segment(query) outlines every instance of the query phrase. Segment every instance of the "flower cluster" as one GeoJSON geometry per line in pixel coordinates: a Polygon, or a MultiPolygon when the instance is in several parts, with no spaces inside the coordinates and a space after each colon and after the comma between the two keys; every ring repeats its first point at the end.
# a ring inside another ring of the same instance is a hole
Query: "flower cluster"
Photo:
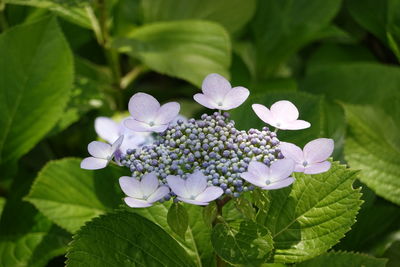
{"type": "Polygon", "coordinates": [[[210,74],[205,79],[202,86],[203,94],[195,94],[194,99],[200,104],[210,109],[219,110],[211,114],[203,114],[200,119],[177,120],[180,108],[179,103],[171,102],[162,105],[153,97],[144,93],[136,93],[129,102],[129,110],[131,117],[123,120],[122,125],[118,125],[105,118],[96,119],[96,130],[101,137],[113,144],[111,145],[95,141],[89,144],[89,153],[93,156],[82,161],[81,167],[87,169],[104,168],[113,157],[118,164],[129,168],[132,173],[131,177],[120,177],[120,187],[126,195],[125,202],[129,207],[148,207],[154,203],[173,199],[197,205],[205,205],[223,195],[238,197],[245,191],[250,191],[257,187],[266,190],[279,189],[290,185],[296,180],[291,176],[294,171],[314,174],[327,171],[330,167],[329,157],[333,151],[333,140],[322,138],[311,141],[302,149],[293,144],[278,141],[276,130],[297,130],[311,127],[310,123],[299,119],[299,112],[291,102],[285,100],[274,103],[270,109],[260,104],[253,104],[252,108],[259,118],[276,129],[272,131],[266,126],[261,129],[238,130],[226,111],[240,106],[249,96],[249,90],[243,87],[232,87],[225,78],[217,74],[210,74]],[[128,138],[129,142],[124,142],[128,138]]]}

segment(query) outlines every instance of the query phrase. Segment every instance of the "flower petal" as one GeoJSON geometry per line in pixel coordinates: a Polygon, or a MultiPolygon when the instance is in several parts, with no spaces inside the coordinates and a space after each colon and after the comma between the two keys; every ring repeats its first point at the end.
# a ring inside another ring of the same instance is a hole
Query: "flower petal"
{"type": "Polygon", "coordinates": [[[291,143],[285,142],[280,142],[279,147],[284,157],[287,158],[291,159],[297,163],[301,163],[302,164],[304,160],[303,153],[302,149],[296,145],[291,143]]]}
{"type": "Polygon", "coordinates": [[[136,119],[127,119],[124,123],[125,126],[130,129],[137,132],[161,132],[165,131],[168,127],[168,124],[162,125],[158,125],[150,126],[149,124],[135,120],[136,119]]]}
{"type": "Polygon", "coordinates": [[[93,170],[105,168],[108,164],[108,160],[91,157],[86,157],[88,158],[83,159],[80,165],[80,166],[82,169],[93,170]]]}
{"type": "Polygon", "coordinates": [[[144,122],[149,122],[149,120],[153,120],[156,116],[160,106],[159,102],[152,96],[148,94],[144,93],[136,93],[136,94],[132,96],[129,102],[128,107],[130,113],[133,118],[139,121],[144,122]]]}
{"type": "Polygon", "coordinates": [[[241,175],[242,178],[248,182],[254,185],[259,187],[263,187],[267,185],[266,184],[267,176],[263,177],[254,175],[253,173],[249,172],[243,172],[241,175]]]}
{"type": "Polygon", "coordinates": [[[320,138],[312,141],[306,144],[303,150],[304,152],[304,157],[305,159],[309,164],[324,161],[329,158],[329,157],[332,153],[334,148],[334,142],[332,139],[324,138],[320,138]]]}
{"type": "Polygon", "coordinates": [[[98,136],[110,143],[116,142],[114,141],[117,140],[120,135],[121,130],[121,125],[113,120],[107,117],[97,117],[95,120],[95,130],[98,136]]]}
{"type": "Polygon", "coordinates": [[[257,104],[253,104],[252,107],[253,110],[260,119],[266,123],[272,125],[271,123],[275,123],[274,122],[273,116],[269,109],[264,106],[265,105],[257,104]]]}
{"type": "Polygon", "coordinates": [[[190,204],[205,206],[209,204],[208,202],[202,202],[186,198],[178,197],[177,198],[177,199],[190,204]]]}
{"type": "Polygon", "coordinates": [[[227,79],[220,75],[215,73],[211,74],[209,74],[203,81],[202,86],[202,90],[204,94],[208,97],[212,99],[216,102],[221,101],[223,101],[224,97],[231,88],[231,85],[227,79]]]}
{"type": "Polygon", "coordinates": [[[207,179],[201,171],[197,171],[192,174],[189,175],[185,182],[185,185],[190,199],[193,195],[195,197],[197,196],[205,190],[208,184],[207,183],[207,179]]]}
{"type": "Polygon", "coordinates": [[[288,177],[288,178],[281,180],[278,182],[276,182],[262,188],[262,189],[267,190],[271,190],[278,189],[289,186],[290,185],[295,181],[295,179],[291,177],[288,177]]]}
{"type": "Polygon", "coordinates": [[[123,199],[128,206],[135,208],[143,208],[152,206],[152,203],[148,203],[147,201],[133,198],[131,197],[127,197],[123,199]]]}
{"type": "Polygon", "coordinates": [[[111,149],[112,149],[110,145],[103,142],[96,141],[92,141],[92,142],[88,144],[88,151],[90,155],[97,158],[106,159],[113,154],[111,149]]]}
{"type": "Polygon", "coordinates": [[[151,203],[153,203],[161,199],[165,196],[170,192],[170,190],[168,186],[160,186],[151,196],[147,198],[147,201],[151,203]]]}
{"type": "Polygon", "coordinates": [[[325,172],[329,170],[331,166],[331,164],[329,161],[326,161],[318,163],[313,163],[305,167],[304,173],[307,174],[316,174],[325,172]]]}
{"type": "Polygon", "coordinates": [[[305,170],[305,168],[303,164],[296,164],[295,167],[294,172],[304,172],[305,170]]]}
{"type": "Polygon", "coordinates": [[[188,192],[187,191],[185,184],[185,180],[184,180],[178,176],[168,175],[166,179],[168,184],[171,189],[177,196],[185,198],[190,198],[190,196],[188,192]]]}
{"type": "Polygon", "coordinates": [[[270,167],[270,177],[272,181],[272,182],[277,181],[284,179],[288,177],[293,173],[295,166],[295,162],[291,159],[286,158],[284,159],[277,160],[272,163],[270,167]]]}
{"type": "Polygon", "coordinates": [[[223,194],[223,190],[219,187],[215,186],[209,186],[201,193],[195,198],[196,201],[205,202],[209,202],[214,200],[218,198],[223,194]]]}
{"type": "Polygon", "coordinates": [[[270,170],[270,168],[266,165],[260,162],[256,161],[251,161],[249,164],[248,168],[248,172],[252,173],[255,177],[265,179],[269,178],[270,170]]]}
{"type": "Polygon", "coordinates": [[[248,97],[250,93],[248,89],[243,87],[233,87],[225,96],[223,102],[223,106],[222,110],[229,110],[237,107],[244,103],[248,97]]]}
{"type": "Polygon", "coordinates": [[[122,135],[112,144],[111,149],[111,153],[113,156],[115,152],[120,148],[122,143],[124,139],[124,135],[122,135]]]}
{"type": "Polygon", "coordinates": [[[199,93],[193,96],[194,100],[205,107],[209,108],[210,109],[217,109],[219,108],[217,104],[211,99],[207,96],[203,94],[199,93]]]}
{"type": "Polygon", "coordinates": [[[149,174],[145,174],[141,179],[140,184],[142,193],[145,198],[148,198],[150,195],[154,193],[159,186],[159,181],[155,173],[147,173],[149,174]]]}
{"type": "Polygon", "coordinates": [[[294,104],[289,101],[285,100],[281,100],[281,101],[276,102],[271,106],[270,110],[274,117],[279,121],[286,122],[295,121],[299,117],[299,113],[298,110],[294,104]]]}
{"type": "Polygon", "coordinates": [[[142,194],[141,188],[140,181],[132,177],[127,176],[123,176],[119,178],[119,183],[122,190],[127,196],[135,198],[139,198],[139,199],[143,197],[143,192],[142,194]]]}
{"type": "Polygon", "coordinates": [[[174,120],[174,118],[178,116],[180,108],[180,107],[179,103],[175,102],[170,102],[161,106],[157,113],[157,115],[154,121],[157,125],[163,124],[167,124],[174,120]]]}
{"type": "Polygon", "coordinates": [[[296,121],[286,122],[282,122],[280,128],[278,129],[287,130],[299,130],[308,128],[312,125],[308,122],[303,120],[294,120],[296,121]]]}

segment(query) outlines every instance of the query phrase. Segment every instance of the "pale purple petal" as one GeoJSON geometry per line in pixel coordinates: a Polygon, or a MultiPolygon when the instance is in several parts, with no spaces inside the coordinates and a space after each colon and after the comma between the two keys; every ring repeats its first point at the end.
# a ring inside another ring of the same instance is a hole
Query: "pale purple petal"
{"type": "Polygon", "coordinates": [[[281,151],[281,152],[285,158],[289,158],[296,162],[297,163],[303,163],[304,160],[303,153],[302,149],[294,144],[286,142],[280,142],[279,147],[281,151]]]}
{"type": "Polygon", "coordinates": [[[163,124],[167,124],[171,122],[179,113],[180,107],[179,103],[175,102],[170,102],[161,106],[157,113],[157,115],[154,121],[157,125],[163,124]]]}
{"type": "Polygon", "coordinates": [[[160,186],[154,193],[147,198],[147,200],[149,203],[153,203],[161,199],[169,193],[170,191],[169,187],[165,186],[160,186]]]}
{"type": "Polygon", "coordinates": [[[135,208],[143,208],[152,206],[152,203],[148,203],[147,201],[133,198],[131,197],[127,197],[123,199],[128,206],[135,208]]]}
{"type": "Polygon", "coordinates": [[[150,126],[149,124],[138,121],[134,119],[127,119],[124,123],[125,126],[130,129],[137,132],[161,132],[165,131],[168,127],[168,124],[162,125],[158,125],[150,126]]]}
{"type": "Polygon", "coordinates": [[[267,175],[263,176],[265,177],[260,176],[256,176],[252,173],[248,172],[245,172],[241,174],[241,177],[245,180],[254,185],[259,187],[263,187],[266,186],[267,175]]]}
{"type": "Polygon", "coordinates": [[[216,102],[221,101],[222,101],[227,92],[231,89],[231,85],[227,79],[226,80],[223,76],[213,73],[215,74],[209,74],[203,81],[202,86],[202,90],[205,95],[210,98],[216,101],[216,102]]]}
{"type": "Polygon", "coordinates": [[[82,169],[93,170],[105,168],[108,164],[108,160],[91,157],[84,158],[81,162],[80,166],[82,169]]]}
{"type": "Polygon", "coordinates": [[[280,159],[273,162],[270,167],[270,177],[272,182],[284,179],[288,177],[293,173],[295,166],[295,162],[291,159],[286,158],[284,159],[280,159]]]}
{"type": "Polygon", "coordinates": [[[208,202],[202,202],[194,200],[187,198],[183,198],[178,196],[177,199],[190,204],[205,206],[209,204],[208,202]]]}
{"type": "Polygon", "coordinates": [[[219,108],[217,104],[211,99],[205,95],[203,94],[198,93],[193,96],[194,100],[203,106],[208,108],[211,109],[217,109],[219,108]]]}
{"type": "Polygon", "coordinates": [[[329,170],[331,166],[331,164],[329,161],[326,161],[318,163],[313,163],[305,167],[304,173],[307,174],[316,174],[325,172],[329,170]]]}
{"type": "Polygon", "coordinates": [[[144,93],[136,93],[136,94],[132,96],[130,100],[128,105],[129,111],[132,117],[137,120],[143,122],[147,122],[150,120],[154,120],[160,107],[160,105],[158,101],[152,96],[148,94],[144,93]]]}
{"type": "Polygon", "coordinates": [[[269,176],[270,170],[268,166],[260,162],[256,161],[251,161],[249,164],[248,168],[248,172],[252,173],[255,177],[264,178],[268,178],[269,176]]]}
{"type": "Polygon", "coordinates": [[[262,189],[267,190],[271,190],[283,188],[288,186],[292,184],[295,180],[294,178],[290,177],[285,179],[284,179],[274,183],[268,185],[262,188],[262,189]]]}
{"type": "Polygon", "coordinates": [[[287,122],[283,122],[280,128],[280,129],[285,130],[299,130],[308,128],[312,125],[308,122],[303,120],[294,120],[296,121],[287,122]]]}
{"type": "Polygon", "coordinates": [[[126,176],[124,176],[119,178],[119,183],[122,190],[127,196],[135,198],[142,198],[143,196],[143,194],[141,190],[140,182],[136,179],[132,177],[126,176]]]}
{"type": "Polygon", "coordinates": [[[241,105],[248,97],[250,93],[249,90],[243,87],[233,87],[225,96],[223,102],[223,110],[227,110],[235,108],[241,105]]]}
{"type": "Polygon", "coordinates": [[[190,197],[194,196],[195,197],[205,190],[207,186],[207,179],[201,171],[197,171],[194,173],[189,175],[185,183],[187,191],[190,197]]]}
{"type": "Polygon", "coordinates": [[[95,130],[98,136],[110,143],[116,142],[114,141],[117,140],[120,135],[121,129],[121,125],[113,120],[109,118],[105,117],[97,117],[95,120],[95,130]]]}
{"type": "Polygon", "coordinates": [[[147,173],[149,174],[145,174],[141,179],[140,186],[141,184],[141,190],[144,197],[146,198],[148,197],[155,192],[155,191],[159,186],[159,181],[155,173],[147,173]]]}
{"type": "Polygon", "coordinates": [[[285,100],[283,100],[275,103],[271,106],[270,110],[273,115],[277,120],[277,121],[288,122],[298,120],[296,119],[300,116],[298,110],[294,104],[289,101],[285,100]]]}
{"type": "Polygon", "coordinates": [[[329,158],[329,157],[332,153],[334,148],[334,143],[332,139],[324,138],[321,138],[314,140],[306,144],[303,150],[304,152],[304,157],[306,161],[310,164],[311,163],[321,162],[324,161],[329,158]]]}
{"type": "Polygon", "coordinates": [[[88,144],[88,151],[90,155],[97,158],[106,159],[112,154],[112,149],[110,145],[103,142],[96,141],[92,141],[92,142],[88,144]]]}
{"type": "Polygon", "coordinates": [[[270,124],[274,122],[274,119],[272,114],[269,109],[264,106],[265,105],[258,104],[254,104],[253,103],[252,108],[258,117],[263,121],[268,124],[270,124]]]}
{"type": "Polygon", "coordinates": [[[196,201],[205,202],[209,202],[214,200],[218,198],[223,194],[223,190],[219,187],[215,186],[209,186],[200,194],[195,198],[196,201]]]}
{"type": "Polygon", "coordinates": [[[111,154],[113,155],[120,147],[124,139],[124,136],[122,135],[112,144],[111,149],[111,154]]]}
{"type": "Polygon", "coordinates": [[[301,163],[297,164],[295,166],[294,172],[304,172],[305,170],[305,168],[303,164],[301,163]]]}
{"type": "Polygon", "coordinates": [[[166,179],[167,179],[167,182],[172,191],[178,196],[185,198],[190,198],[190,196],[188,192],[187,191],[185,184],[185,180],[184,180],[178,176],[168,175],[166,179]]]}

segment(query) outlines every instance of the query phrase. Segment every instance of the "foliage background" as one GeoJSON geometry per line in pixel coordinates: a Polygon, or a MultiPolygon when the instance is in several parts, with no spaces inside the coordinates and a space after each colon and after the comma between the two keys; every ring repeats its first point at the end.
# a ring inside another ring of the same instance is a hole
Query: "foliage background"
{"type": "MultiPolygon", "coordinates": [[[[280,133],[279,138],[303,145],[313,138],[332,137],[336,145],[333,158],[358,171],[355,186],[361,188],[363,204],[357,215],[357,221],[346,234],[332,241],[334,251],[298,265],[315,266],[337,261],[337,265],[352,262],[369,266],[399,266],[400,262],[400,119],[400,0],[229,0],[141,0],[98,0],[94,1],[54,0],[0,0],[0,205],[1,209],[0,232],[0,266],[62,266],[66,260],[64,256],[73,234],[92,218],[111,212],[121,205],[121,194],[116,181],[124,172],[113,167],[96,173],[79,170],[79,158],[86,156],[86,144],[97,138],[92,124],[97,116],[121,116],[126,110],[129,97],[139,91],[150,93],[161,101],[175,99],[181,103],[184,116],[195,116],[204,110],[192,100],[192,95],[198,91],[202,80],[208,73],[217,72],[231,79],[233,85],[243,85],[251,90],[250,100],[232,112],[239,128],[261,127],[261,122],[251,113],[250,104],[256,102],[268,105],[279,99],[291,99],[299,108],[302,119],[312,122],[313,127],[306,130],[280,133]],[[365,254],[386,260],[374,259],[365,254]]],[[[189,243],[174,236],[189,254],[166,234],[153,224],[146,224],[142,216],[130,217],[129,222],[136,227],[134,232],[129,226],[122,229],[141,247],[150,250],[168,265],[188,265],[193,257],[198,257],[204,266],[209,266],[212,252],[208,230],[193,222],[202,221],[201,212],[194,207],[187,207],[190,218],[189,227],[193,242],[189,243]],[[153,236],[160,231],[153,241],[164,246],[154,250],[144,238],[135,239],[135,231],[153,236]]],[[[150,219],[171,233],[166,222],[158,219],[167,215],[167,207],[162,205],[154,209],[137,211],[143,216],[150,219]]],[[[244,204],[239,202],[238,211],[225,215],[251,217],[251,211],[244,204]]],[[[218,234],[213,235],[213,246],[224,260],[231,256],[218,248],[218,234]]],[[[282,258],[274,258],[287,263],[302,261],[307,258],[282,258]]],[[[108,214],[102,220],[111,227],[116,227],[108,214]]],[[[125,221],[123,212],[115,215],[113,220],[125,221]]],[[[87,231],[95,228],[100,219],[95,219],[87,231]]],[[[106,247],[96,247],[98,251],[108,254],[106,247]]],[[[151,263],[146,257],[137,259],[141,263],[151,263]]],[[[230,262],[240,262],[244,259],[231,258],[230,262]]],[[[316,256],[326,251],[309,252],[316,256]]],[[[245,225],[244,229],[253,229],[254,225],[245,225]]]]}

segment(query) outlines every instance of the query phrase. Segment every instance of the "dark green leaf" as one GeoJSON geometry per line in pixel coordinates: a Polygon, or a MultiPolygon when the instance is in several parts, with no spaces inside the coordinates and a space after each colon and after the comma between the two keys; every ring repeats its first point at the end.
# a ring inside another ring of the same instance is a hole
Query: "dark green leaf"
{"type": "Polygon", "coordinates": [[[187,231],[189,222],[188,214],[185,208],[182,204],[178,203],[173,203],[169,209],[168,211],[167,218],[168,225],[170,226],[171,230],[184,239],[186,231],[187,231]]]}
{"type": "Polygon", "coordinates": [[[365,254],[361,254],[348,252],[329,252],[329,253],[321,255],[317,257],[307,261],[294,265],[300,267],[322,267],[320,266],[329,267],[345,266],[348,267],[357,267],[361,266],[366,267],[385,267],[386,265],[387,259],[375,258],[371,256],[365,254]]]}
{"type": "Polygon", "coordinates": [[[394,241],[385,253],[383,257],[388,258],[387,267],[396,267],[400,265],[400,241],[394,241]]]}
{"type": "Polygon", "coordinates": [[[215,202],[211,202],[211,203],[203,208],[203,219],[206,225],[210,227],[212,226],[212,224],[216,218],[217,216],[217,206],[215,202]]]}
{"type": "Polygon", "coordinates": [[[243,197],[242,197],[235,199],[235,207],[240,211],[238,212],[242,213],[244,217],[250,220],[254,220],[255,218],[255,211],[250,201],[247,199],[243,197]]]}

